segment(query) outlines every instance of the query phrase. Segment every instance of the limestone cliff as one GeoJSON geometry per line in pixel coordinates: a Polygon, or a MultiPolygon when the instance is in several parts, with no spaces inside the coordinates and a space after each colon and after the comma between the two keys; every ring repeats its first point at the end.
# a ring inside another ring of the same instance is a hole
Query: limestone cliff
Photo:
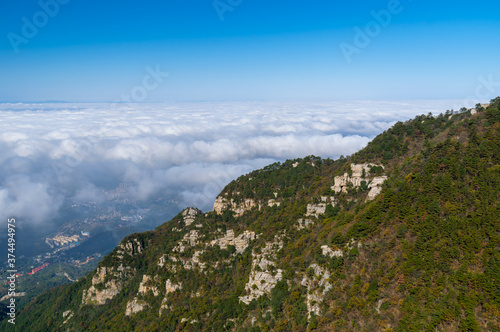
{"type": "Polygon", "coordinates": [[[234,212],[236,216],[240,216],[251,209],[257,206],[260,210],[260,206],[252,199],[242,199],[239,203],[234,199],[229,199],[219,196],[218,196],[214,202],[213,209],[216,213],[221,214],[226,210],[230,210],[234,212]]]}
{"type": "Polygon", "coordinates": [[[106,303],[106,301],[112,299],[119,293],[129,277],[133,276],[136,273],[129,267],[120,266],[116,269],[112,267],[106,267],[102,266],[97,268],[96,272],[92,279],[92,284],[90,288],[83,291],[82,304],[94,304],[101,305],[106,303]]]}
{"type": "Polygon", "coordinates": [[[276,251],[280,250],[283,247],[282,236],[276,236],[274,241],[267,243],[260,253],[252,252],[252,268],[249,276],[249,280],[245,286],[247,295],[240,297],[240,301],[244,303],[249,304],[252,300],[257,299],[262,295],[269,294],[276,285],[276,283],[282,279],[282,270],[276,268],[274,260],[276,259],[276,251]]]}
{"type": "Polygon", "coordinates": [[[330,188],[337,193],[343,192],[346,193],[350,187],[358,188],[365,184],[369,190],[366,200],[373,200],[381,191],[382,184],[387,180],[387,176],[373,176],[370,174],[373,167],[379,167],[384,169],[384,165],[371,164],[351,164],[351,170],[352,176],[346,173],[342,176],[336,176],[334,179],[334,185],[330,188]]]}

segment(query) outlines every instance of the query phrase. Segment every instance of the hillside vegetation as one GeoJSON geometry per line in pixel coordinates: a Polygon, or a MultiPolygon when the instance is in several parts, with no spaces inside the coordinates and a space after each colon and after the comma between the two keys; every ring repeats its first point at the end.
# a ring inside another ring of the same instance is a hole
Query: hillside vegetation
{"type": "Polygon", "coordinates": [[[500,331],[500,98],[495,98],[488,107],[456,114],[424,115],[394,126],[378,136],[364,149],[349,157],[333,161],[312,156],[270,165],[234,180],[219,194],[213,211],[205,213],[193,208],[184,210],[172,220],[149,232],[131,235],[99,263],[98,269],[75,283],[55,288],[38,297],[18,313],[16,328],[20,331],[308,331],[500,331]]]}

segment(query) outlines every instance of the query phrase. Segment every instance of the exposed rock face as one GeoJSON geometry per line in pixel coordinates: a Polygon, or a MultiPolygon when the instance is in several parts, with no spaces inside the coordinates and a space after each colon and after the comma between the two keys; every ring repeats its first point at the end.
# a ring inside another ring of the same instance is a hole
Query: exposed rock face
{"type": "Polygon", "coordinates": [[[166,259],[167,255],[166,256],[165,254],[161,256],[158,261],[158,266],[163,267],[165,265],[167,258],[166,259]]]}
{"type": "Polygon", "coordinates": [[[195,246],[197,242],[198,235],[198,231],[194,230],[193,230],[184,236],[184,241],[188,241],[186,242],[191,246],[195,246]]]}
{"type": "Polygon", "coordinates": [[[282,270],[278,269],[275,275],[273,275],[267,271],[263,272],[252,271],[250,275],[248,283],[245,288],[250,293],[246,296],[240,297],[240,301],[248,304],[254,299],[256,299],[265,294],[270,294],[272,290],[276,285],[278,281],[282,280],[282,270]]]}
{"type": "Polygon", "coordinates": [[[237,237],[234,236],[234,230],[227,230],[226,235],[211,242],[211,245],[218,245],[222,249],[227,249],[227,245],[231,245],[235,246],[237,253],[243,253],[245,249],[249,246],[250,241],[256,238],[255,232],[246,230],[241,234],[237,237]]]}
{"type": "Polygon", "coordinates": [[[252,268],[249,276],[249,280],[245,287],[248,295],[240,297],[241,302],[248,304],[254,299],[256,299],[265,294],[270,294],[272,290],[282,278],[282,269],[275,269],[273,260],[276,259],[276,252],[283,247],[283,243],[280,238],[276,237],[274,241],[266,244],[266,245],[262,250],[260,254],[252,253],[253,260],[252,261],[252,268]]]}
{"type": "Polygon", "coordinates": [[[338,249],[336,250],[332,250],[329,246],[325,245],[323,245],[322,247],[321,245],[322,253],[323,255],[331,258],[334,257],[342,257],[343,255],[343,254],[342,250],[338,249]]]}
{"type": "Polygon", "coordinates": [[[201,211],[197,209],[191,207],[186,209],[182,212],[183,219],[186,226],[190,226],[194,221],[197,215],[201,213],[201,211]]]}
{"type": "Polygon", "coordinates": [[[281,204],[281,202],[277,201],[274,199],[269,199],[268,201],[268,205],[269,207],[276,206],[280,206],[281,204]]]}
{"type": "Polygon", "coordinates": [[[198,231],[196,230],[191,230],[190,232],[184,235],[183,239],[179,242],[175,248],[173,248],[173,251],[184,252],[187,247],[191,246],[195,246],[197,243],[198,235],[198,231]]]}
{"type": "Polygon", "coordinates": [[[226,199],[220,196],[219,196],[214,200],[213,211],[215,211],[219,215],[223,213],[223,211],[227,210],[229,207],[230,206],[226,199]]]}
{"type": "Polygon", "coordinates": [[[125,315],[128,316],[132,315],[145,309],[148,305],[146,302],[138,300],[139,299],[135,298],[134,299],[128,302],[126,306],[125,315]]]}
{"type": "Polygon", "coordinates": [[[137,254],[140,254],[144,249],[142,245],[138,240],[136,237],[135,239],[131,239],[130,241],[120,243],[116,252],[116,257],[120,259],[122,259],[123,258],[125,254],[131,256],[133,256],[137,254]]]}
{"type": "Polygon", "coordinates": [[[310,267],[314,271],[314,275],[311,277],[305,275],[300,285],[307,287],[307,295],[306,302],[308,310],[308,319],[310,319],[312,311],[316,315],[321,315],[320,305],[323,301],[324,296],[332,287],[329,281],[330,276],[329,271],[325,269],[316,264],[311,264],[310,267]]]}
{"type": "Polygon", "coordinates": [[[363,177],[363,172],[364,170],[366,175],[368,175],[370,172],[371,167],[376,166],[382,166],[380,165],[379,165],[367,163],[368,164],[351,164],[352,177],[356,178],[360,178],[363,177]]]}
{"type": "Polygon", "coordinates": [[[137,296],[132,300],[127,303],[125,313],[126,316],[129,316],[143,310],[150,305],[146,302],[137,298],[140,296],[146,296],[150,290],[155,296],[159,296],[159,292],[158,288],[153,285],[153,278],[147,275],[143,275],[142,281],[140,282],[137,296]]]}
{"type": "Polygon", "coordinates": [[[98,267],[95,274],[92,279],[92,286],[87,290],[83,290],[82,304],[94,304],[101,305],[106,303],[106,301],[111,299],[119,293],[126,279],[134,275],[135,272],[129,267],[120,266],[116,269],[109,267],[98,267]]]}
{"type": "Polygon", "coordinates": [[[336,176],[334,179],[334,186],[330,188],[337,193],[343,192],[347,192],[348,185],[351,184],[355,187],[360,187],[361,183],[364,179],[357,177],[358,178],[352,177],[348,177],[350,176],[346,173],[345,172],[344,176],[336,176]]]}
{"type": "Polygon", "coordinates": [[[332,206],[336,206],[336,198],[334,197],[329,197],[323,196],[319,199],[321,199],[321,203],[313,204],[308,204],[307,206],[306,217],[317,217],[322,214],[326,213],[326,208],[328,204],[332,204],[332,206]]]}
{"type": "Polygon", "coordinates": [[[63,321],[63,325],[67,323],[73,316],[74,314],[72,310],[66,310],[68,311],[64,311],[62,315],[63,315],[63,318],[66,318],[64,322],[63,321]]]}
{"type": "Polygon", "coordinates": [[[199,257],[200,257],[200,255],[204,253],[204,250],[199,250],[195,251],[191,259],[184,263],[184,268],[187,269],[191,270],[197,267],[198,267],[203,271],[206,267],[206,263],[202,262],[199,257]]]}
{"type": "Polygon", "coordinates": [[[182,289],[182,284],[180,283],[177,284],[172,282],[169,278],[166,282],[165,286],[166,290],[166,295],[163,299],[159,310],[159,315],[161,316],[163,310],[166,310],[171,309],[167,295],[176,291],[182,289]]]}
{"type": "Polygon", "coordinates": [[[325,203],[320,203],[318,204],[309,204],[307,205],[307,209],[306,216],[310,217],[312,216],[317,217],[321,214],[323,214],[325,213],[327,204],[325,203]]]}
{"type": "Polygon", "coordinates": [[[350,186],[355,187],[355,188],[360,187],[362,182],[365,181],[367,185],[370,190],[367,197],[366,201],[373,200],[381,191],[381,187],[387,178],[386,176],[375,177],[371,178],[369,177],[370,173],[370,169],[375,166],[383,167],[382,165],[372,164],[351,164],[352,177],[346,173],[342,176],[336,176],[334,179],[334,185],[330,188],[337,193],[343,192],[347,192],[347,188],[350,186]],[[365,176],[363,178],[363,172],[365,176]]]}
{"type": "Polygon", "coordinates": [[[297,229],[304,229],[315,223],[311,220],[309,219],[305,219],[299,218],[297,222],[298,222],[297,229]]]}
{"type": "Polygon", "coordinates": [[[379,177],[375,177],[372,181],[368,186],[370,189],[369,194],[368,192],[367,201],[372,200],[378,195],[379,195],[382,189],[381,187],[383,183],[387,180],[387,176],[383,176],[379,177]]]}
{"type": "Polygon", "coordinates": [[[180,283],[176,284],[170,281],[172,280],[168,279],[165,286],[166,288],[166,294],[168,294],[176,291],[182,289],[182,284],[180,283]]]}
{"type": "MultiPolygon", "coordinates": [[[[171,272],[177,272],[182,268],[190,270],[198,268],[203,272],[209,266],[201,260],[201,255],[205,252],[204,248],[200,250],[196,250],[191,258],[176,257],[176,254],[165,254],[160,257],[157,264],[161,267],[166,266],[167,270],[171,272]]],[[[227,249],[229,245],[235,246],[236,251],[234,255],[243,253],[250,244],[251,241],[257,238],[257,235],[252,231],[245,231],[236,237],[233,230],[227,230],[225,234],[218,238],[206,243],[201,243],[202,247],[218,246],[222,249],[227,249]]],[[[193,230],[183,236],[183,239],[171,251],[181,253],[186,251],[187,248],[191,246],[200,245],[198,241],[198,230],[193,230]]],[[[230,264],[229,260],[222,260],[211,266],[217,268],[221,264],[230,264]]],[[[220,228],[217,232],[221,232],[220,228]]]]}
{"type": "Polygon", "coordinates": [[[159,316],[161,316],[163,310],[170,310],[171,308],[172,307],[168,305],[168,299],[166,297],[162,300],[161,305],[159,311],[159,316]]]}
{"type": "Polygon", "coordinates": [[[182,289],[182,284],[180,283],[177,284],[170,281],[172,280],[168,279],[165,286],[166,288],[166,295],[163,299],[159,310],[159,315],[161,316],[162,315],[162,311],[166,310],[170,310],[173,306],[169,305],[168,294],[176,291],[182,289]]]}
{"type": "Polygon", "coordinates": [[[152,283],[153,282],[151,277],[147,275],[143,275],[143,278],[140,284],[139,285],[138,293],[142,295],[148,295],[146,294],[150,291],[152,291],[155,296],[158,296],[159,294],[159,289],[158,291],[157,287],[153,286],[152,283]]]}
{"type": "Polygon", "coordinates": [[[162,267],[166,265],[167,270],[171,272],[178,272],[178,271],[184,263],[182,260],[172,255],[168,255],[164,254],[160,258],[158,262],[158,266],[162,267]]]}
{"type": "Polygon", "coordinates": [[[243,199],[240,203],[236,203],[234,199],[230,199],[229,201],[223,197],[219,196],[215,199],[213,210],[218,214],[222,214],[226,210],[230,210],[235,212],[236,216],[242,216],[246,211],[250,210],[254,207],[258,206],[253,199],[243,199]]]}
{"type": "Polygon", "coordinates": [[[331,203],[334,207],[337,201],[335,197],[322,196],[320,197],[321,201],[321,202],[326,203],[331,203]]]}

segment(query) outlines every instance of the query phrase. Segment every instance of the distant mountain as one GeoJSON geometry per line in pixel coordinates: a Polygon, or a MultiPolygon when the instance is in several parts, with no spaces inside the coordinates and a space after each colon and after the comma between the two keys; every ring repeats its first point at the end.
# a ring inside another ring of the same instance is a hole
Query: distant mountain
{"type": "MultiPolygon", "coordinates": [[[[380,331],[500,331],[500,97],[487,106],[455,114],[423,115],[396,125],[378,136],[365,148],[352,156],[333,161],[312,156],[270,165],[232,181],[216,199],[213,211],[204,213],[194,208],[186,209],[154,231],[128,236],[100,262],[96,270],[73,284],[55,288],[38,297],[17,314],[16,329],[20,331],[380,331]]],[[[2,332],[11,327],[3,320],[2,332]]]]}

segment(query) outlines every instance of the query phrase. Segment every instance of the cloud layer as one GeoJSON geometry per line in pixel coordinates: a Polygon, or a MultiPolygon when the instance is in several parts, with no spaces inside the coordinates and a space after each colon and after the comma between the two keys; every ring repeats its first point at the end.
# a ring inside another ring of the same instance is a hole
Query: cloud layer
{"type": "Polygon", "coordinates": [[[415,102],[347,102],[306,104],[250,103],[200,103],[127,105],[121,104],[0,104],[0,216],[4,221],[9,216],[15,216],[31,224],[38,224],[51,219],[67,198],[74,201],[103,200],[102,189],[114,189],[121,183],[127,183],[127,194],[131,199],[144,200],[165,194],[179,199],[179,209],[192,204],[209,211],[217,193],[231,180],[240,175],[273,162],[312,155],[335,158],[352,153],[362,148],[375,136],[388,128],[397,121],[411,118],[418,114],[431,112],[438,113],[456,105],[456,101],[419,101],[415,102]]]}

